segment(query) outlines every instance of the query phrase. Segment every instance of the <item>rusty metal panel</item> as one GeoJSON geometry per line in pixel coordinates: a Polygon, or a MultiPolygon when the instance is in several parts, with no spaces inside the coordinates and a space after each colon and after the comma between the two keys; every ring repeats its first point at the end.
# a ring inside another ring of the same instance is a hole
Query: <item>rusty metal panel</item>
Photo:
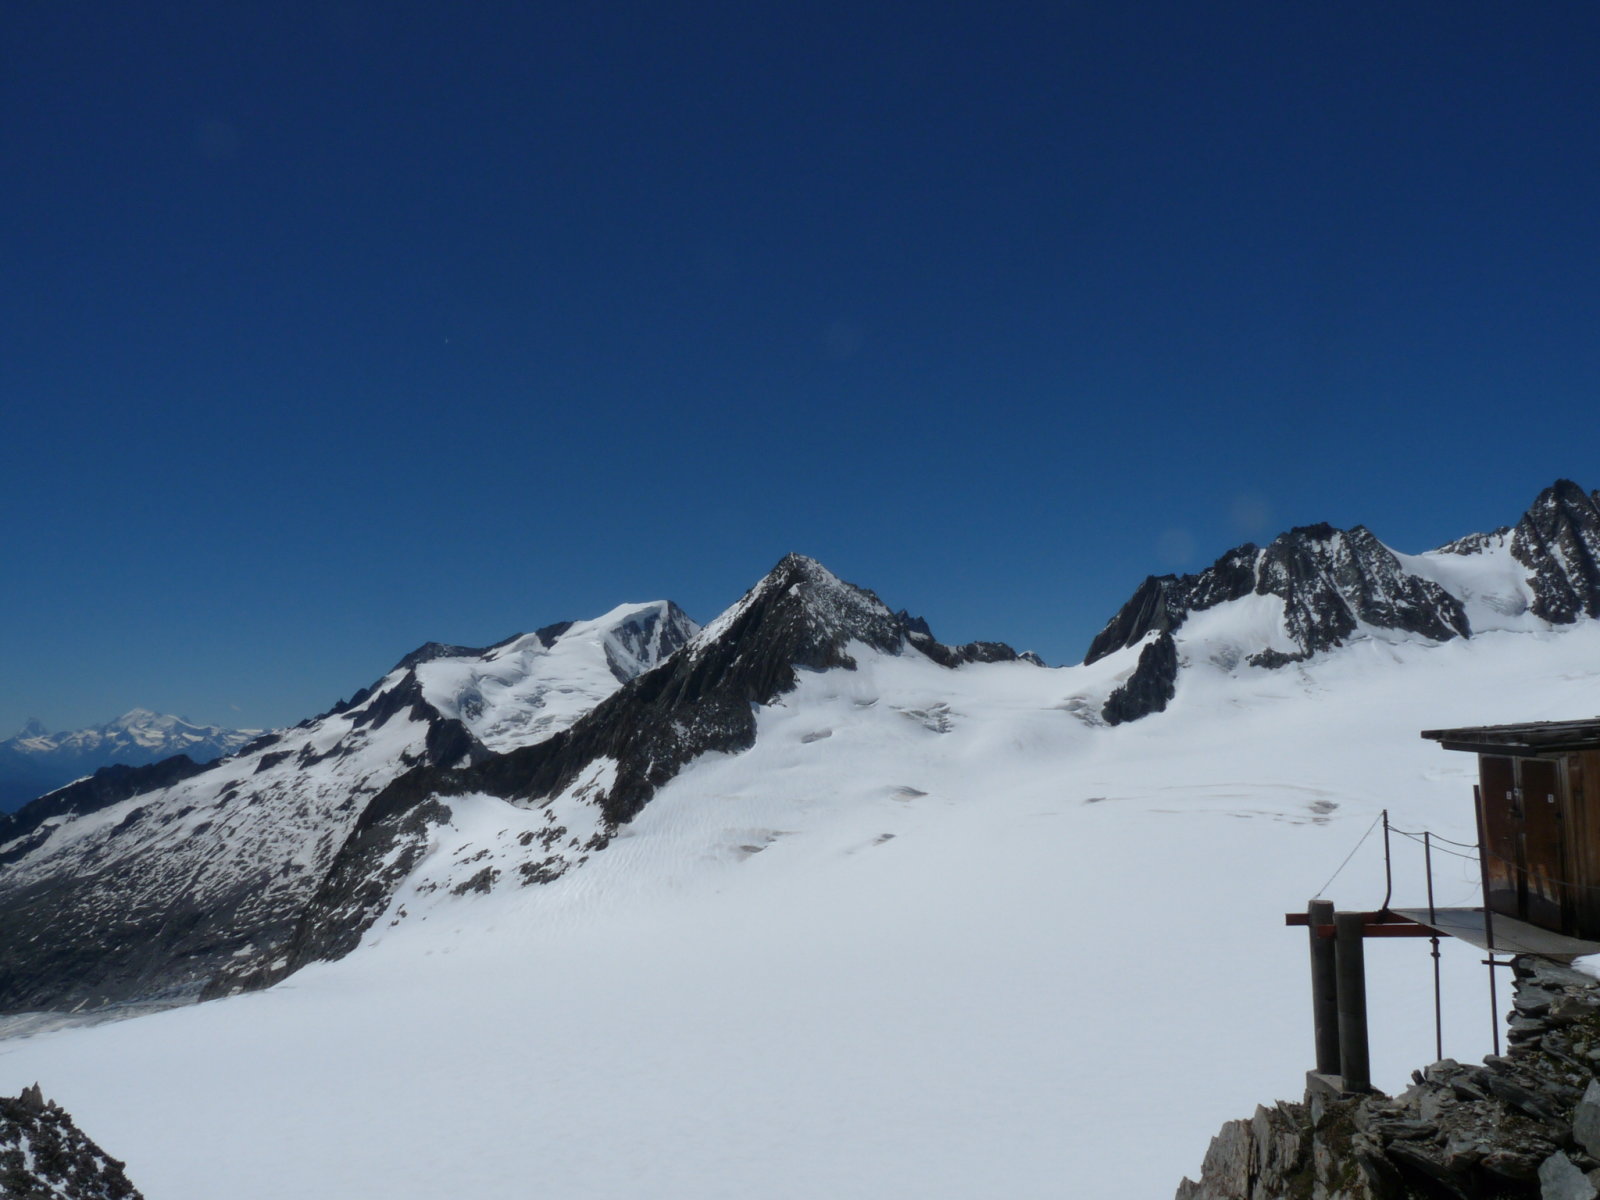
{"type": "Polygon", "coordinates": [[[1567,881],[1571,874],[1567,859],[1560,762],[1551,759],[1523,758],[1518,760],[1522,808],[1524,881],[1524,918],[1540,928],[1565,931],[1567,881]]]}
{"type": "Polygon", "coordinates": [[[1485,903],[1491,912],[1517,917],[1522,915],[1521,890],[1521,816],[1516,789],[1515,760],[1508,756],[1480,755],[1480,812],[1483,846],[1486,894],[1485,903]]]}

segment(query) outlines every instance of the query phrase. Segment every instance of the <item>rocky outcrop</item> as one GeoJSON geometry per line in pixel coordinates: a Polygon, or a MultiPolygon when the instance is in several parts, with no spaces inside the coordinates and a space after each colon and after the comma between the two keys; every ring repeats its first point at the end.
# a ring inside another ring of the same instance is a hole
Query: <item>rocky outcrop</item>
{"type": "Polygon", "coordinates": [[[1163,631],[1143,648],[1132,676],[1109,695],[1102,709],[1102,717],[1109,725],[1118,725],[1163,710],[1176,694],[1176,681],[1179,664],[1175,641],[1170,632],[1163,631]]]}
{"type": "Polygon", "coordinates": [[[1583,616],[1600,617],[1600,492],[1588,495],[1572,481],[1562,479],[1542,493],[1512,531],[1511,553],[1526,568],[1533,595],[1530,607],[1534,614],[1555,624],[1568,624],[1583,616]]]}
{"type": "Polygon", "coordinates": [[[1340,645],[1362,625],[1414,634],[1440,641],[1471,634],[1462,603],[1438,584],[1405,571],[1396,556],[1362,525],[1347,531],[1321,524],[1292,529],[1261,549],[1250,543],[1230,551],[1199,575],[1149,577],[1092,642],[1084,660],[1091,663],[1119,649],[1136,645],[1151,633],[1171,633],[1180,629],[1191,614],[1251,595],[1274,596],[1283,601],[1283,628],[1297,652],[1277,651],[1261,658],[1257,665],[1277,665],[1340,645]]]}
{"type": "Polygon", "coordinates": [[[18,1200],[140,1200],[140,1194],[127,1178],[123,1163],[109,1156],[81,1131],[62,1107],[45,1099],[36,1083],[14,1099],[0,1098],[0,1194],[18,1200]]]}
{"type": "Polygon", "coordinates": [[[1197,1181],[1183,1180],[1176,1200],[1464,1200],[1528,1197],[1543,1200],[1596,1200],[1600,1195],[1600,984],[1592,977],[1547,960],[1525,957],[1515,960],[1516,987],[1507,1053],[1471,1067],[1446,1059],[1413,1074],[1413,1085],[1400,1095],[1341,1096],[1312,1081],[1305,1102],[1258,1109],[1251,1120],[1229,1122],[1212,1142],[1197,1181]]]}

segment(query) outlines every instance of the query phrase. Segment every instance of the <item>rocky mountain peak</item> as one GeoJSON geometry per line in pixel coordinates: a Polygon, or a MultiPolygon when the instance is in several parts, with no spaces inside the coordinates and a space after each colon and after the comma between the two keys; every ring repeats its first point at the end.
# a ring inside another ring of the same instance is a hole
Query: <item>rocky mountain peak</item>
{"type": "Polygon", "coordinates": [[[1466,536],[1421,556],[1398,556],[1362,524],[1343,531],[1325,522],[1293,528],[1262,548],[1249,543],[1231,550],[1199,574],[1149,576],[1090,644],[1085,661],[1091,663],[1125,648],[1144,646],[1133,672],[1108,701],[1102,714],[1111,724],[1160,711],[1174,693],[1176,674],[1184,661],[1183,630],[1194,614],[1251,596],[1274,597],[1283,603],[1276,629],[1269,631],[1242,619],[1235,628],[1231,660],[1269,668],[1300,661],[1365,633],[1386,632],[1440,641],[1472,636],[1474,618],[1503,629],[1526,613],[1553,626],[1600,615],[1600,493],[1587,493],[1571,480],[1560,480],[1543,491],[1515,526],[1466,536]],[[1477,618],[1468,617],[1468,602],[1476,605],[1477,618]]]}
{"type": "Polygon", "coordinates": [[[1568,624],[1583,616],[1600,617],[1600,492],[1589,494],[1571,480],[1562,479],[1543,491],[1512,530],[1511,554],[1527,570],[1534,595],[1530,606],[1534,614],[1555,624],[1568,624]]]}
{"type": "Polygon", "coordinates": [[[1140,644],[1150,633],[1175,633],[1193,613],[1251,595],[1276,596],[1284,602],[1284,628],[1295,649],[1278,652],[1260,665],[1276,665],[1339,645],[1362,625],[1405,631],[1442,641],[1470,632],[1461,603],[1437,584],[1406,573],[1396,556],[1363,525],[1344,530],[1322,523],[1292,528],[1262,549],[1249,542],[1228,552],[1200,574],[1150,576],[1092,642],[1084,660],[1091,663],[1115,651],[1140,644]]]}
{"type": "MultiPolygon", "coordinates": [[[[790,552],[735,604],[704,628],[691,643],[690,652],[695,659],[718,655],[718,648],[742,647],[734,657],[743,657],[743,649],[762,646],[761,657],[777,667],[779,663],[816,669],[855,665],[844,647],[853,640],[890,654],[902,649],[904,629],[896,615],[872,592],[843,581],[814,559],[790,552]]],[[[754,682],[756,690],[768,699],[777,675],[754,682]]],[[[792,685],[792,671],[786,686],[792,685]]]]}
{"type": "Polygon", "coordinates": [[[1149,577],[1092,642],[1084,659],[1088,664],[1156,635],[1158,640],[1146,645],[1131,677],[1109,697],[1101,715],[1112,725],[1163,710],[1173,695],[1181,658],[1174,638],[1193,614],[1251,596],[1275,597],[1282,602],[1281,644],[1240,648],[1251,665],[1275,668],[1342,644],[1364,627],[1408,633],[1440,641],[1471,634],[1463,602],[1434,581],[1412,574],[1363,524],[1343,531],[1325,522],[1292,528],[1262,548],[1249,542],[1225,553],[1207,570],[1193,575],[1149,577]]]}
{"type": "Polygon", "coordinates": [[[448,818],[453,796],[490,794],[549,814],[551,834],[541,840],[544,857],[521,864],[524,882],[551,882],[602,847],[689,763],[709,752],[738,753],[755,743],[758,711],[796,688],[801,670],[854,669],[863,650],[898,656],[914,649],[946,667],[1020,657],[1000,642],[948,647],[935,641],[925,623],[892,611],[872,592],[842,580],[814,559],[790,553],[739,600],[660,664],[631,679],[575,723],[540,743],[513,748],[466,768],[419,767],[394,780],[368,804],[297,930],[287,956],[237,986],[261,986],[318,959],[336,958],[353,948],[430,845],[429,827],[448,818]]]}

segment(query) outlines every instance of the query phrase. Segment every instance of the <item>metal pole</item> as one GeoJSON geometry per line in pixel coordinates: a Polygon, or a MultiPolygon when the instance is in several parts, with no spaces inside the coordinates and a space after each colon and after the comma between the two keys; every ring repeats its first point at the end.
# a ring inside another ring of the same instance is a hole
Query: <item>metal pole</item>
{"type": "Polygon", "coordinates": [[[1320,936],[1321,927],[1334,925],[1334,903],[1327,900],[1312,900],[1307,905],[1309,933],[1316,1070],[1319,1074],[1334,1075],[1340,1072],[1340,1043],[1335,942],[1331,937],[1320,936]]]}
{"type": "Polygon", "coordinates": [[[1492,1027],[1494,1055],[1499,1056],[1501,1052],[1499,1029],[1500,1017],[1496,992],[1495,969],[1496,965],[1494,953],[1491,951],[1488,958],[1490,993],[1492,1016],[1492,1027]]]}
{"type": "Polygon", "coordinates": [[[1486,946],[1488,957],[1486,961],[1489,971],[1489,987],[1492,1015],[1492,1028],[1494,1052],[1497,1057],[1500,1053],[1499,1014],[1496,987],[1494,937],[1491,902],[1489,858],[1492,852],[1486,833],[1487,825],[1485,818],[1481,785],[1474,785],[1475,816],[1477,825],[1480,854],[1480,866],[1486,946]]]}
{"type": "Polygon", "coordinates": [[[1379,911],[1387,912],[1392,895],[1392,863],[1390,847],[1390,828],[1388,812],[1385,808],[1382,812],[1385,865],[1386,888],[1383,902],[1379,911]]]}
{"type": "Polygon", "coordinates": [[[1371,1091],[1364,970],[1363,915],[1358,912],[1341,912],[1334,915],[1335,930],[1340,1070],[1345,1092],[1366,1092],[1371,1091]]]}
{"type": "MultiPolygon", "coordinates": [[[[1436,1042],[1436,1062],[1443,1059],[1442,1044],[1442,1015],[1440,945],[1438,936],[1430,938],[1433,963],[1434,1007],[1436,1042]]],[[[1431,861],[1431,845],[1429,832],[1424,830],[1423,838],[1430,926],[1436,922],[1436,918],[1431,861]]]]}
{"type": "Polygon", "coordinates": [[[1427,883],[1427,892],[1430,924],[1436,923],[1436,918],[1433,883],[1431,864],[1431,844],[1429,831],[1424,830],[1423,835],[1423,841],[1425,853],[1425,867],[1427,883]]]}
{"type": "Polygon", "coordinates": [[[1478,836],[1480,852],[1480,872],[1485,928],[1486,947],[1492,958],[1494,950],[1492,911],[1490,901],[1490,877],[1489,858],[1492,853],[1486,835],[1486,823],[1484,819],[1481,788],[1474,784],[1475,815],[1477,820],[1478,836]]]}

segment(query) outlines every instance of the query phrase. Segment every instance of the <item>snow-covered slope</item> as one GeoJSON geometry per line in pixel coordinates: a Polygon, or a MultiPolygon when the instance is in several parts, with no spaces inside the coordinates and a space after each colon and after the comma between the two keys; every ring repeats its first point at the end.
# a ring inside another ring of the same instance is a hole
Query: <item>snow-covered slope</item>
{"type": "Polygon", "coordinates": [[[378,683],[321,717],[258,739],[210,769],[173,780],[168,763],[140,769],[127,781],[97,777],[44,797],[0,823],[0,1009],[94,1006],[119,1001],[192,996],[210,982],[241,979],[271,966],[371,798],[403,771],[420,764],[459,765],[488,757],[488,744],[533,743],[558,732],[624,682],[682,644],[697,628],[675,606],[659,603],[621,607],[594,621],[552,627],[484,651],[430,645],[407,657],[378,683]]]}
{"type": "MultiPolygon", "coordinates": [[[[532,1186],[564,1200],[1059,1197],[1165,1196],[1195,1168],[1217,1126],[1267,1097],[1298,1096],[1312,1053],[1303,932],[1283,928],[1389,807],[1396,825],[1472,842],[1471,761],[1418,738],[1420,728],[1578,715],[1600,709],[1600,621],[1555,632],[1494,632],[1444,643],[1363,641],[1281,671],[1194,670],[1163,716],[1110,729],[1071,719],[1075,704],[1109,686],[1116,664],[1044,670],[1013,662],[945,670],[921,656],[855,648],[855,670],[799,671],[795,688],[760,709],[748,750],[700,757],[665,784],[601,855],[544,886],[525,886],[501,850],[547,828],[545,813],[483,793],[445,797],[450,815],[359,950],[270,990],[133,1020],[0,1043],[0,1090],[39,1078],[112,1147],[151,1196],[199,1200],[225,1176],[236,1198],[524,1197],[532,1186]],[[485,889],[457,888],[490,862],[503,874],[485,889]]],[[[1368,946],[1375,1078],[1392,1089],[1432,1053],[1430,961],[1424,944],[1397,940],[1368,946]]],[[[1446,1054],[1475,1059],[1489,1048],[1489,1008],[1477,952],[1445,945],[1446,1054]]],[[[1384,894],[1379,838],[1370,836],[1328,892],[1344,907],[1373,908],[1384,894]]],[[[1435,861],[1440,902],[1471,902],[1477,864],[1440,854],[1435,861]]],[[[1397,903],[1425,896],[1419,847],[1397,837],[1397,903]]]]}
{"type": "Polygon", "coordinates": [[[143,766],[181,753],[199,764],[227,755],[261,734],[261,730],[235,730],[209,725],[197,725],[181,717],[135,708],[110,722],[70,732],[50,733],[36,720],[30,720],[17,735],[0,741],[0,811],[8,810],[106,765],[143,766]]]}
{"type": "Polygon", "coordinates": [[[682,769],[708,755],[738,753],[755,742],[760,709],[790,692],[807,673],[854,669],[860,655],[870,652],[931,664],[937,673],[949,673],[968,663],[1021,662],[1024,672],[1037,663],[996,642],[951,647],[935,642],[924,623],[890,610],[871,592],[842,581],[814,560],[792,553],[676,654],[638,676],[559,734],[468,764],[435,763],[410,769],[372,798],[302,916],[280,963],[239,983],[253,987],[286,976],[310,962],[347,954],[388,907],[394,891],[439,844],[440,828],[451,820],[459,796],[487,795],[537,817],[507,821],[491,835],[451,850],[462,873],[447,883],[451,893],[548,883],[587,863],[682,769]]]}
{"type": "MultiPolygon", "coordinates": [[[[1103,1196],[1170,1194],[1221,1122],[1269,1095],[1298,1095],[1310,1051],[1302,940],[1280,924],[1358,850],[1330,892],[1344,907],[1375,908],[1383,892],[1372,822],[1387,807],[1398,825],[1471,843],[1470,760],[1418,739],[1420,729],[1600,712],[1600,625],[1586,607],[1592,498],[1559,484],[1513,529],[1406,558],[1362,530],[1301,529],[1204,574],[1151,587],[1107,628],[1118,635],[1084,666],[1047,670],[994,646],[940,647],[920,623],[796,555],[697,635],[534,744],[487,746],[504,704],[528,727],[554,707],[490,652],[427,646],[353,703],[284,737],[327,740],[260,747],[161,792],[160,825],[145,826],[146,795],[92,805],[12,838],[0,905],[0,980],[57,969],[54,947],[77,945],[78,996],[90,961],[130,959],[105,903],[78,903],[73,881],[141,873],[170,890],[149,901],[123,981],[142,963],[188,964],[214,995],[286,979],[267,991],[118,1023],[0,1043],[0,1088],[39,1077],[119,1149],[152,1195],[206,1196],[225,1171],[239,1196],[524,1196],[531,1182],[560,1197],[1103,1196]],[[195,781],[248,761],[257,764],[238,792],[300,832],[266,856],[295,881],[259,878],[232,896],[209,881],[236,879],[249,828],[151,841],[194,821],[237,819],[221,800],[187,812],[195,781]],[[187,1121],[153,1118],[122,1078],[158,1077],[187,1121]],[[1129,710],[1166,670],[1160,718],[1113,723],[1118,695],[1129,710]],[[85,925],[44,924],[49,900],[66,894],[85,925]],[[276,896],[283,902],[243,924],[210,916],[276,896]],[[242,961],[221,971],[212,947],[242,961]]],[[[1404,941],[1369,948],[1377,1081],[1392,1087],[1432,1049],[1428,959],[1404,941]]],[[[1490,1034],[1476,953],[1447,947],[1447,1053],[1476,1058],[1490,1034]]],[[[1439,902],[1472,902],[1478,866],[1440,851],[1439,902]]],[[[617,648],[675,641],[612,635],[614,613],[590,636],[589,679],[617,648]]],[[[1397,903],[1425,896],[1419,861],[1401,838],[1397,903]]],[[[12,1028],[40,1031],[66,1019],[32,1016],[12,1028]]],[[[534,639],[549,652],[573,627],[534,639]]]]}

